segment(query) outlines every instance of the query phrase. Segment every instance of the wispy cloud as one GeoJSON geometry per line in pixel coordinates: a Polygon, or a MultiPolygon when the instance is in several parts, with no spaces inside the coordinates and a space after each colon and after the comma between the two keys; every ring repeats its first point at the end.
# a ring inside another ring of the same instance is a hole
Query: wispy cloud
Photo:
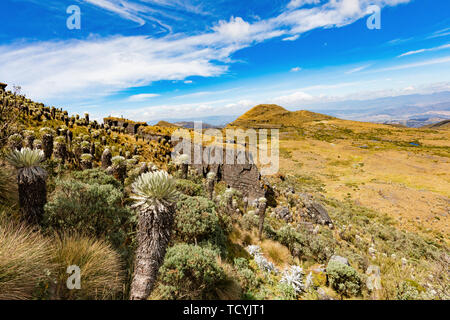
{"type": "Polygon", "coordinates": [[[151,10],[143,6],[137,6],[137,5],[127,1],[103,0],[83,0],[86,2],[119,15],[120,16],[125,19],[130,20],[137,23],[141,25],[145,24],[145,20],[140,17],[139,14],[141,12],[148,12],[151,10]]]}
{"type": "Polygon", "coordinates": [[[428,39],[436,38],[441,37],[449,36],[450,34],[450,28],[444,28],[446,29],[442,29],[435,32],[428,37],[428,39]]]}
{"type": "MultiPolygon", "coordinates": [[[[249,22],[240,17],[232,17],[228,20],[222,20],[194,35],[184,34],[171,34],[158,38],[142,36],[119,36],[104,38],[93,37],[83,40],[35,42],[0,46],[0,78],[12,83],[20,83],[27,94],[36,99],[44,99],[50,97],[74,97],[95,95],[104,96],[127,88],[147,85],[155,81],[166,80],[178,80],[182,81],[191,76],[212,77],[221,75],[227,72],[229,64],[233,62],[232,55],[237,51],[272,38],[293,36],[318,28],[339,27],[350,24],[366,15],[366,10],[369,5],[391,6],[409,2],[409,0],[344,0],[327,2],[314,7],[287,10],[275,17],[249,22]]],[[[86,2],[141,24],[147,15],[158,6],[173,7],[179,5],[187,10],[196,10],[194,6],[184,5],[181,0],[172,1],[164,0],[85,0],[86,2]]]]}
{"type": "Polygon", "coordinates": [[[438,64],[442,64],[449,63],[450,61],[450,56],[447,57],[432,59],[413,63],[398,65],[393,66],[374,70],[374,72],[382,72],[400,70],[413,68],[431,65],[438,64]]]}
{"type": "Polygon", "coordinates": [[[369,67],[371,66],[369,65],[365,65],[363,66],[357,67],[346,72],[346,74],[351,74],[356,73],[368,68],[369,67]]]}
{"type": "Polygon", "coordinates": [[[298,39],[299,37],[299,35],[293,35],[295,36],[286,37],[281,40],[285,41],[294,41],[298,39]]]}
{"type": "Polygon", "coordinates": [[[156,97],[161,96],[158,94],[138,94],[136,95],[132,95],[126,100],[134,102],[143,101],[156,97]]]}
{"type": "Polygon", "coordinates": [[[292,0],[288,3],[287,8],[292,9],[298,8],[304,6],[304,5],[313,4],[318,4],[322,1],[320,0],[292,0]]]}
{"type": "Polygon", "coordinates": [[[306,102],[308,102],[314,100],[313,96],[302,91],[298,91],[291,94],[277,97],[273,99],[272,100],[271,102],[281,105],[286,106],[290,106],[294,104],[300,104],[306,102]]]}
{"type": "Polygon", "coordinates": [[[401,57],[408,56],[418,54],[426,52],[436,51],[450,48],[450,44],[447,44],[443,45],[431,48],[421,49],[407,52],[400,55],[397,57],[401,57]]]}
{"type": "Polygon", "coordinates": [[[299,67],[295,67],[290,70],[292,72],[298,72],[302,70],[303,69],[299,67]]]}

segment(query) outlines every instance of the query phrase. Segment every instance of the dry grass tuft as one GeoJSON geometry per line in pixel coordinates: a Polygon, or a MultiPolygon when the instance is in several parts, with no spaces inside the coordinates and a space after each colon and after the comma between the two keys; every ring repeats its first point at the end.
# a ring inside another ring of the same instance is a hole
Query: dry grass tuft
{"type": "Polygon", "coordinates": [[[28,299],[32,298],[33,292],[41,281],[45,280],[51,272],[53,268],[51,262],[51,246],[49,241],[40,234],[33,231],[24,224],[18,224],[7,221],[3,217],[0,221],[0,300],[21,299],[28,299]]]}
{"type": "Polygon", "coordinates": [[[55,239],[55,244],[53,250],[53,262],[58,265],[57,276],[57,280],[56,297],[62,299],[113,299],[119,297],[123,287],[123,278],[122,265],[118,254],[106,242],[78,235],[63,235],[55,239]],[[67,289],[66,282],[69,276],[66,272],[67,266],[75,265],[79,267],[81,272],[81,289],[75,289],[71,290],[67,289]]]}
{"type": "Polygon", "coordinates": [[[279,266],[284,266],[292,263],[292,257],[289,251],[289,249],[278,242],[269,239],[265,239],[260,244],[262,251],[266,257],[267,257],[274,263],[279,266]]]}

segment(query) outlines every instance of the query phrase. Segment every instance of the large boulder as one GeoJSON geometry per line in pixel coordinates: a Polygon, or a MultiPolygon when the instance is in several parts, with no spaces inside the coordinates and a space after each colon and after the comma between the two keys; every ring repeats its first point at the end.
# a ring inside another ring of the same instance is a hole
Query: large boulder
{"type": "Polygon", "coordinates": [[[308,194],[302,193],[299,198],[300,205],[299,212],[300,216],[314,223],[318,224],[327,225],[332,228],[333,227],[333,223],[327,211],[322,204],[316,201],[308,194]]]}
{"type": "Polygon", "coordinates": [[[247,152],[236,150],[236,153],[230,157],[227,153],[227,149],[225,146],[222,151],[222,158],[221,163],[214,164],[211,158],[215,158],[217,149],[216,147],[204,146],[200,146],[192,144],[191,154],[193,159],[198,147],[203,156],[201,162],[192,164],[192,167],[198,171],[204,178],[210,172],[214,172],[216,177],[217,181],[223,181],[229,186],[238,190],[251,202],[262,197],[266,198],[269,206],[276,206],[276,203],[273,190],[268,182],[262,177],[260,172],[249,153],[247,152]]]}
{"type": "Polygon", "coordinates": [[[277,217],[287,222],[291,222],[293,218],[291,213],[288,207],[286,206],[283,206],[275,208],[275,213],[277,217]]]}
{"type": "Polygon", "coordinates": [[[345,265],[350,266],[350,264],[347,258],[346,258],[338,255],[334,255],[330,258],[329,263],[333,261],[335,261],[345,265]]]}

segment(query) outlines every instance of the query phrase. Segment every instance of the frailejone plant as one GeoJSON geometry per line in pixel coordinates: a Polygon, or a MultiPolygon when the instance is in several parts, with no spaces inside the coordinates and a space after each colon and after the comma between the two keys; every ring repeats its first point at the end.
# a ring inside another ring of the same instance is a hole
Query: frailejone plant
{"type": "Polygon", "coordinates": [[[18,170],[17,176],[19,195],[19,202],[22,213],[26,221],[33,224],[40,223],[44,213],[44,206],[46,202],[46,196],[47,192],[46,185],[47,172],[40,166],[45,159],[44,151],[38,150],[32,150],[28,148],[24,148],[21,150],[14,150],[6,156],[7,161],[18,170]]]}
{"type": "Polygon", "coordinates": [[[163,261],[172,231],[175,211],[175,202],[177,195],[175,182],[167,172],[162,171],[150,172],[140,175],[132,185],[132,197],[135,201],[134,207],[139,211],[137,240],[138,244],[136,255],[133,278],[131,286],[130,299],[135,300],[147,299],[153,288],[158,275],[158,271],[163,261]]]}

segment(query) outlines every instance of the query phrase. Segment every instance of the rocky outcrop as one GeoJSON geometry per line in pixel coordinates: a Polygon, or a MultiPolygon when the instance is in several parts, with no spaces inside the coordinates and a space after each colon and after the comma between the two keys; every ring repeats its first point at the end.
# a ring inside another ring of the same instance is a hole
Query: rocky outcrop
{"type": "Polygon", "coordinates": [[[111,127],[115,127],[124,128],[125,132],[131,134],[137,134],[140,127],[144,127],[148,124],[144,122],[135,122],[130,120],[117,118],[109,117],[108,118],[104,118],[104,123],[109,125],[111,127]]]}
{"type": "Polygon", "coordinates": [[[344,265],[350,266],[350,264],[347,258],[346,258],[338,255],[334,255],[330,258],[329,263],[333,261],[340,263],[344,265]]]}
{"type": "Polygon", "coordinates": [[[274,193],[271,187],[262,177],[258,168],[254,163],[252,158],[248,152],[243,151],[237,152],[232,156],[228,154],[225,146],[222,152],[222,160],[214,163],[211,159],[215,156],[217,148],[211,149],[207,146],[195,146],[193,145],[191,149],[192,160],[194,157],[195,151],[203,156],[201,160],[191,165],[195,169],[204,177],[210,172],[214,172],[217,181],[224,181],[227,185],[240,191],[245,198],[246,196],[249,202],[262,197],[266,197],[269,206],[276,206],[274,193]]]}
{"type": "Polygon", "coordinates": [[[303,193],[300,196],[300,202],[299,215],[303,218],[317,224],[327,225],[332,228],[333,227],[333,223],[326,210],[323,205],[313,199],[310,195],[303,193]]]}
{"type": "Polygon", "coordinates": [[[171,143],[171,137],[167,135],[155,133],[153,132],[147,132],[149,131],[145,130],[146,126],[142,126],[137,129],[137,134],[147,141],[156,141],[160,143],[163,139],[167,142],[170,143],[171,143]]]}
{"type": "Polygon", "coordinates": [[[286,206],[283,206],[275,208],[275,215],[279,218],[287,222],[292,222],[293,218],[291,213],[288,207],[286,206]]]}
{"type": "MultiPolygon", "coordinates": [[[[244,151],[238,151],[230,158],[226,151],[228,150],[224,146],[222,160],[214,162],[210,159],[215,156],[215,148],[200,146],[192,144],[191,151],[191,155],[195,154],[195,148],[199,148],[202,160],[195,164],[194,156],[192,156],[192,167],[205,177],[210,172],[214,172],[216,176],[216,181],[224,181],[227,185],[240,191],[250,201],[262,197],[266,197],[269,205],[276,206],[274,192],[268,183],[262,179],[259,169],[254,163],[249,153],[244,151]]],[[[147,141],[156,141],[160,143],[164,141],[174,147],[183,140],[174,143],[169,135],[150,130],[146,123],[135,122],[125,119],[109,117],[104,119],[104,123],[112,127],[124,128],[127,133],[139,135],[143,139],[147,141]]]]}

